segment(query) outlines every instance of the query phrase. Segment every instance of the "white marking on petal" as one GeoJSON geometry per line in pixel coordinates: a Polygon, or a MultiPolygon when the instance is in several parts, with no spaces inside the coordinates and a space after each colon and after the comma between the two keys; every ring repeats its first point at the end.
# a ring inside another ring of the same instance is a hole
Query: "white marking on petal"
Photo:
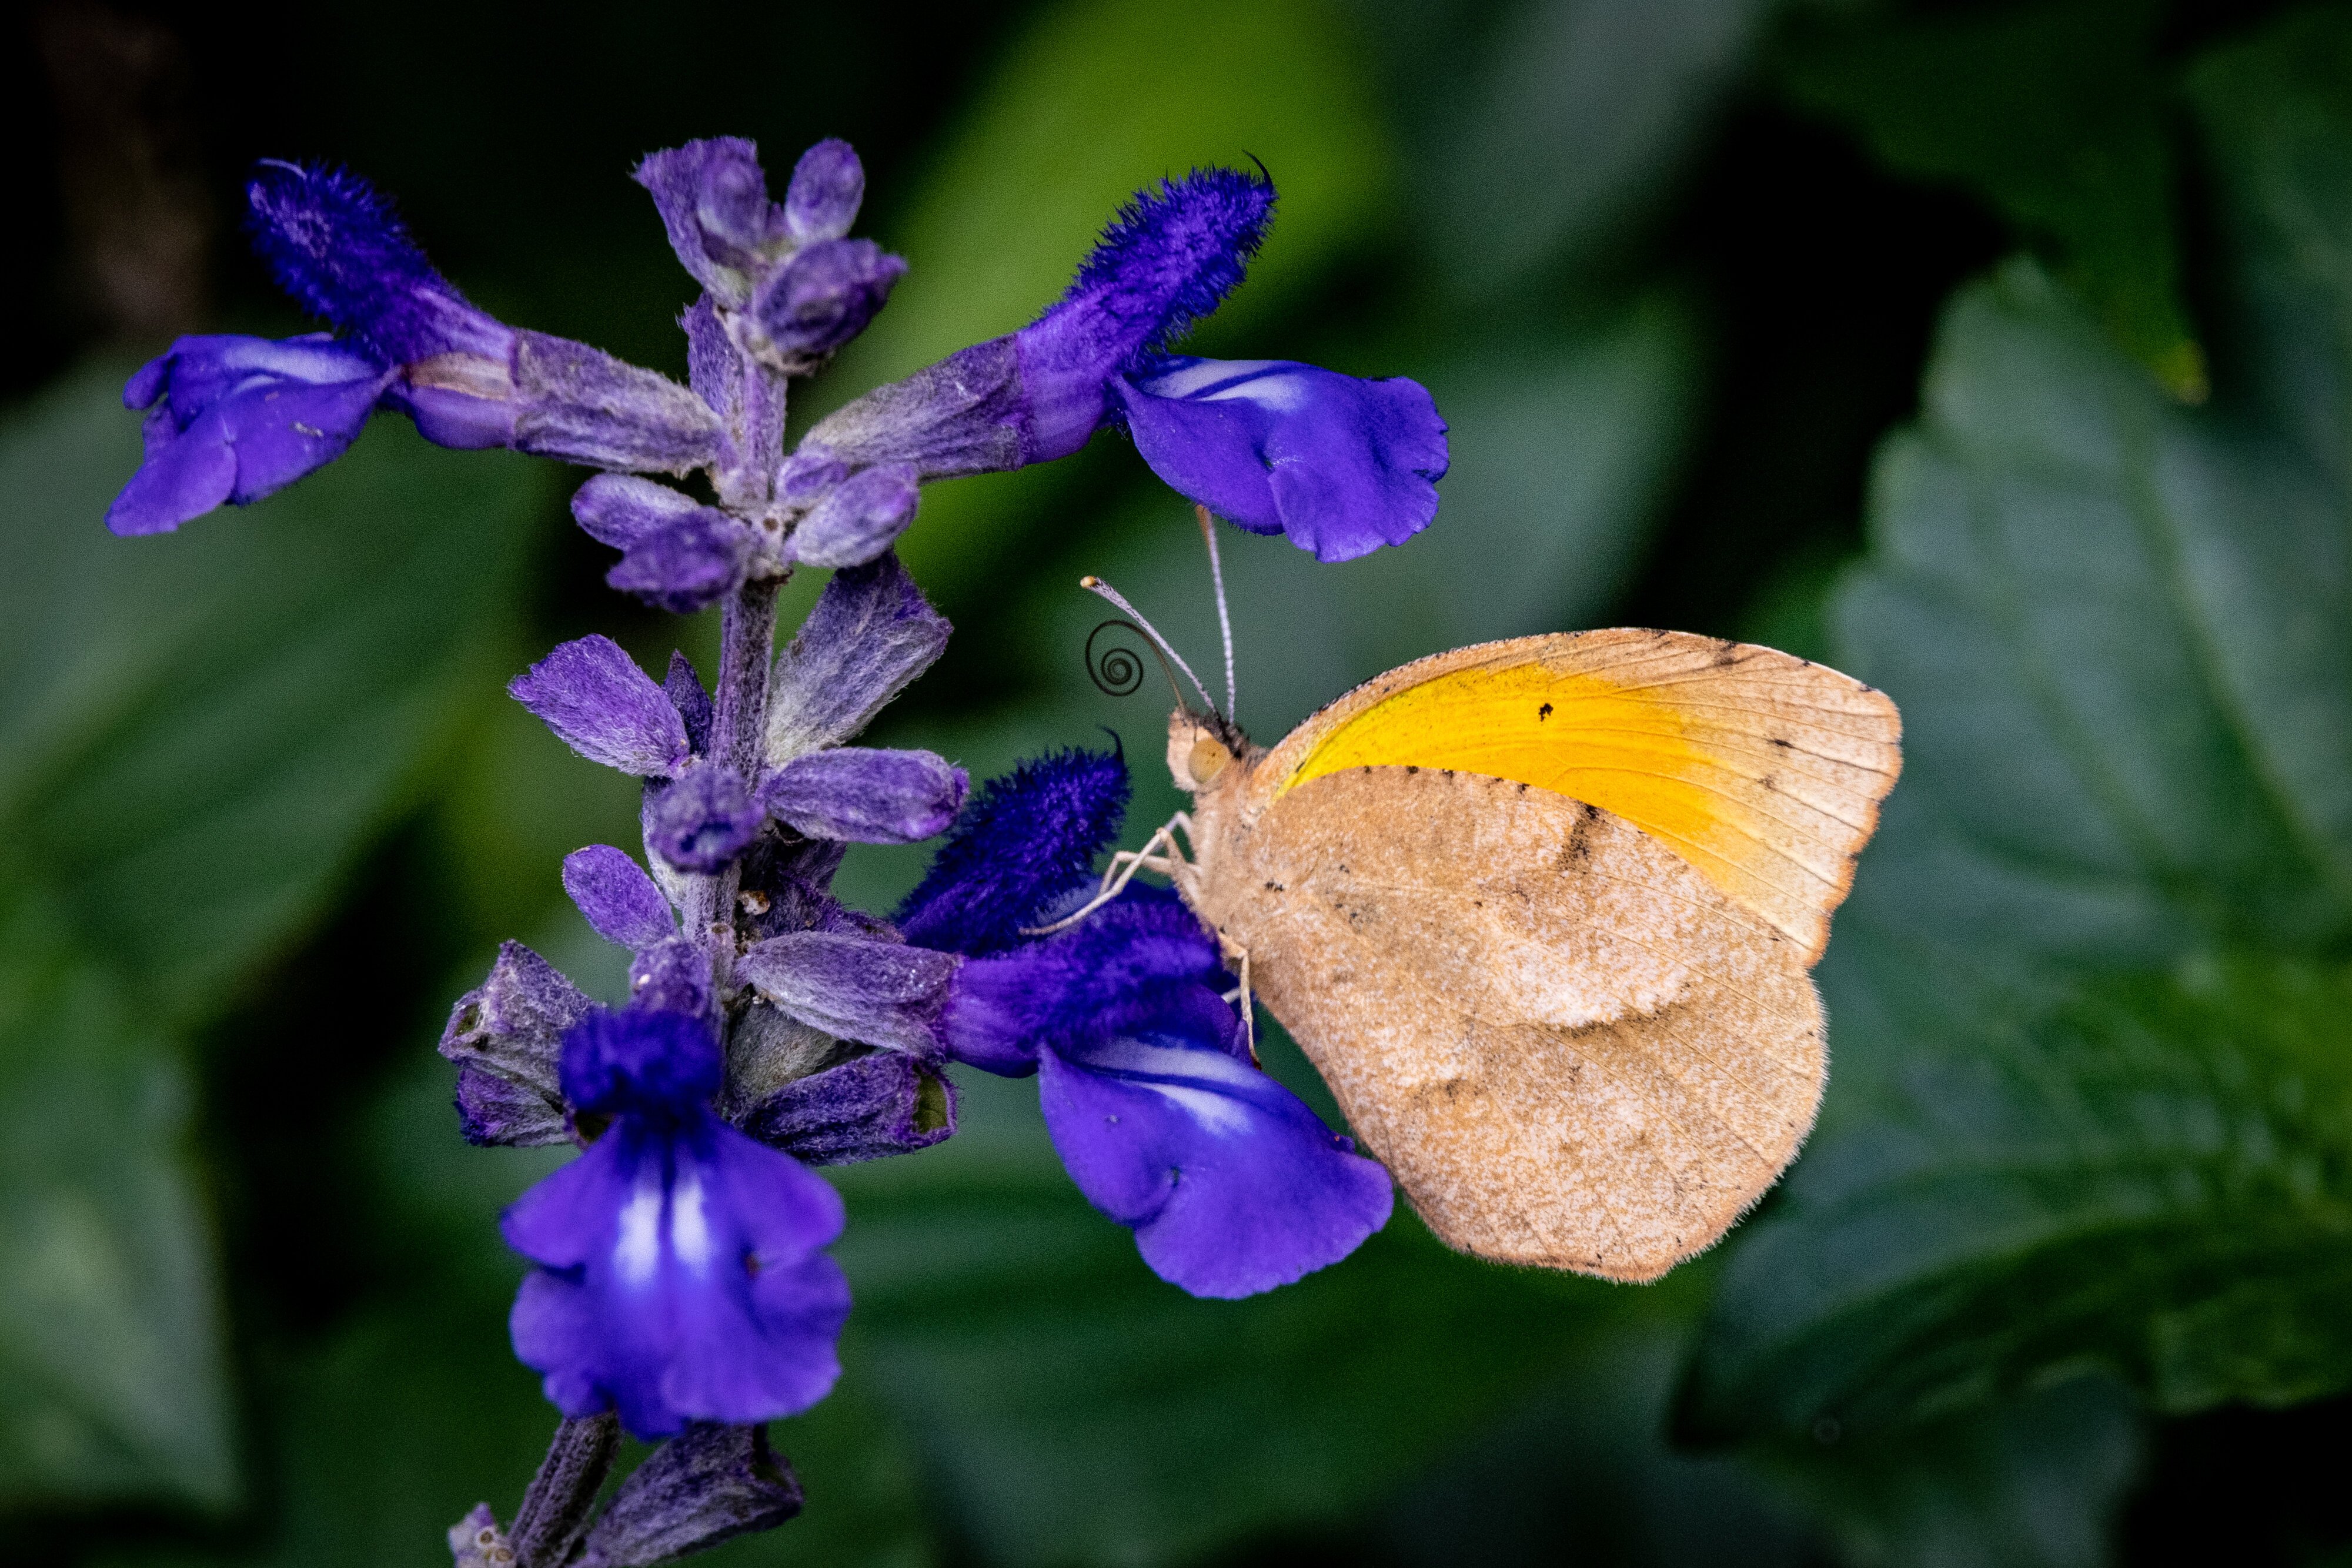
{"type": "Polygon", "coordinates": [[[641,1181],[620,1213],[617,1237],[613,1254],[614,1268],[624,1284],[641,1287],[651,1281],[657,1270],[660,1243],[658,1229],[663,1197],[657,1180],[641,1181]]]}
{"type": "Polygon", "coordinates": [[[1259,375],[1286,362],[1266,361],[1243,361],[1201,359],[1176,367],[1139,384],[1148,394],[1164,398],[1182,398],[1195,396],[1204,390],[1232,381],[1259,375]]]}
{"type": "Polygon", "coordinates": [[[1220,1137],[1234,1135],[1250,1131],[1251,1122],[1245,1112],[1225,1096],[1202,1089],[1147,1082],[1139,1085],[1162,1096],[1193,1118],[1206,1131],[1220,1137]]]}
{"type": "Polygon", "coordinates": [[[703,1206],[703,1193],[698,1174],[688,1172],[674,1192],[670,1238],[676,1254],[688,1270],[698,1276],[704,1274],[713,1252],[713,1244],[703,1206]]]}
{"type": "Polygon", "coordinates": [[[1239,400],[1249,402],[1272,413],[1292,413],[1307,405],[1310,399],[1307,379],[1295,373],[1280,371],[1265,374],[1202,394],[1200,402],[1239,400]]]}
{"type": "Polygon", "coordinates": [[[1086,1066],[1129,1073],[1143,1073],[1222,1083],[1240,1087],[1254,1085],[1262,1080],[1258,1071],[1222,1051],[1207,1048],[1191,1049],[1155,1045],[1130,1038],[1118,1038],[1088,1051],[1082,1060],[1086,1066]]]}

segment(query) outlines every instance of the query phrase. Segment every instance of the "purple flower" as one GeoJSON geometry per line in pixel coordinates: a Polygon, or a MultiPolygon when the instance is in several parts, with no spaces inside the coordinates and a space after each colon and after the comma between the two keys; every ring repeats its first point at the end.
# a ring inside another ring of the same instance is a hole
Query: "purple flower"
{"type": "Polygon", "coordinates": [[[501,445],[616,469],[686,473],[716,458],[722,435],[717,415],[688,390],[580,343],[508,327],[473,306],[431,266],[383,197],[354,174],[325,168],[268,160],[257,166],[247,191],[255,245],[280,284],[309,310],[343,330],[342,339],[184,338],[131,378],[125,403],[150,413],[145,461],[109,512],[110,527],[125,535],[166,531],[225,502],[244,505],[339,456],[377,406],[406,412],[428,440],[458,449],[501,445]]]}
{"type": "Polygon", "coordinates": [[[1231,361],[1181,357],[1161,361],[1148,374],[1114,382],[1137,448],[1158,475],[1180,491],[1252,532],[1284,534],[1327,562],[1354,559],[1383,544],[1401,544],[1433,520],[1438,502],[1433,484],[1447,469],[1446,429],[1426,391],[1410,379],[1360,380],[1295,361],[1231,361]]]}
{"type": "Polygon", "coordinates": [[[1217,362],[1171,357],[1174,342],[1238,284],[1271,219],[1275,193],[1264,178],[1213,168],[1139,193],[1111,225],[1064,297],[1022,331],[974,346],[845,406],[812,429],[803,449],[855,469],[883,463],[908,463],[925,479],[1018,467],[1069,455],[1106,423],[1129,426],[1147,462],[1170,485],[1256,532],[1281,531],[1324,559],[1346,559],[1412,536],[1435,515],[1435,483],[1446,471],[1445,428],[1425,390],[1407,379],[1367,382],[1286,361],[1217,362]]]}
{"type": "Polygon", "coordinates": [[[984,789],[899,915],[908,932],[971,954],[954,976],[937,1028],[949,1057],[1001,1074],[1039,1073],[1042,1113],[1071,1177],[1099,1209],[1136,1231],[1139,1251],[1155,1272],[1195,1295],[1231,1298],[1269,1290],[1344,1258],[1387,1220],[1392,1199],[1388,1175],[1250,1061],[1214,940],[1172,893],[1136,886],[1065,933],[1025,940],[1019,927],[1047,920],[1091,891],[1090,863],[1115,834],[1126,791],[1125,768],[1113,758],[1075,751],[1031,764],[984,789]]]}
{"type": "Polygon", "coordinates": [[[244,505],[265,497],[341,455],[355,439],[394,373],[319,333],[279,342],[241,336],[185,336],[134,374],[123,391],[126,408],[147,409],[142,465],[107,512],[109,528],[121,536],[168,531],[226,503],[244,505]]]}
{"type": "Polygon", "coordinates": [[[821,1249],[839,1235],[845,1217],[836,1193],[796,1161],[726,1125],[708,1108],[721,1079],[720,1051],[706,1022],[671,1012],[635,1010],[590,1015],[563,1039],[562,1088],[582,1119],[610,1119],[582,1157],[535,1186],[505,1213],[501,1226],[509,1243],[536,1265],[516,1300],[510,1323],[518,1357],[543,1375],[547,1396],[569,1416],[616,1407],[625,1427],[642,1438],[672,1436],[692,1420],[746,1425],[793,1414],[823,1399],[839,1374],[835,1343],[850,1304],[845,1279],[821,1249]]]}

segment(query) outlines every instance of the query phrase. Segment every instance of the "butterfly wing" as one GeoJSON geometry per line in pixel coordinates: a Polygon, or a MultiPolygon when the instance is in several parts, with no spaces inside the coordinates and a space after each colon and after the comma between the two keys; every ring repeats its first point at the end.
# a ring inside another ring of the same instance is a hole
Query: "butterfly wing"
{"type": "Polygon", "coordinates": [[[1643,1281],[1715,1240],[1780,1173],[1811,1124],[1824,1069],[1819,1006],[1800,944],[1726,896],[1691,865],[1622,818],[1523,783],[1459,772],[1361,766],[1300,783],[1255,824],[1227,835],[1214,873],[1187,890],[1198,910],[1249,952],[1257,993],[1316,1062],[1357,1132],[1448,1244],[1493,1259],[1643,1281]]]}
{"type": "Polygon", "coordinates": [[[1462,649],[1405,665],[1347,695],[1308,720],[1252,769],[1254,816],[1316,779],[1368,766],[1453,769],[1511,780],[1602,808],[1659,840],[1732,900],[1795,940],[1812,963],[1825,946],[1830,915],[1851,886],[1853,861],[1875,827],[1878,805],[1899,772],[1900,716],[1885,695],[1831,669],[1769,649],[1671,632],[1615,630],[1525,638],[1462,649]]]}

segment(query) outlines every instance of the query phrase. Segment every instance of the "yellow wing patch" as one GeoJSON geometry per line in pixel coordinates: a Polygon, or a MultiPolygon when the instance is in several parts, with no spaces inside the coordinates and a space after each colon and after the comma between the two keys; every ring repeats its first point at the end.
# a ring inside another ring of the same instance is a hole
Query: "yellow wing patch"
{"type": "Polygon", "coordinates": [[[1403,766],[1473,772],[1559,793],[1617,814],[1674,850],[1730,898],[1801,944],[1810,963],[1825,946],[1829,916],[1851,886],[1853,861],[1875,827],[1878,805],[1899,772],[1899,715],[1884,694],[1827,668],[1768,649],[1670,632],[1606,631],[1521,639],[1457,651],[1404,666],[1338,701],[1296,731],[1269,758],[1273,800],[1319,777],[1361,767],[1403,766]]]}

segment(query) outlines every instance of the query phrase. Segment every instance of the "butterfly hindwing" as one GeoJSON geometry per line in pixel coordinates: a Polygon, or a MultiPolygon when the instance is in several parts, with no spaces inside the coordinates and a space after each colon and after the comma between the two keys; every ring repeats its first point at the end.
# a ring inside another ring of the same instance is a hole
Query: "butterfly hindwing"
{"type": "Polygon", "coordinates": [[[1225,821],[1227,799],[1201,800],[1200,827],[1221,844],[1189,893],[1198,911],[1249,952],[1260,996],[1317,1063],[1355,1128],[1445,1241],[1485,1257],[1647,1280],[1714,1240],[1773,1180],[1811,1127],[1823,1062],[1818,1003],[1799,943],[1726,897],[1693,867],[1621,819],[1547,790],[1469,773],[1361,765],[1300,783],[1254,824],[1225,821]]]}

